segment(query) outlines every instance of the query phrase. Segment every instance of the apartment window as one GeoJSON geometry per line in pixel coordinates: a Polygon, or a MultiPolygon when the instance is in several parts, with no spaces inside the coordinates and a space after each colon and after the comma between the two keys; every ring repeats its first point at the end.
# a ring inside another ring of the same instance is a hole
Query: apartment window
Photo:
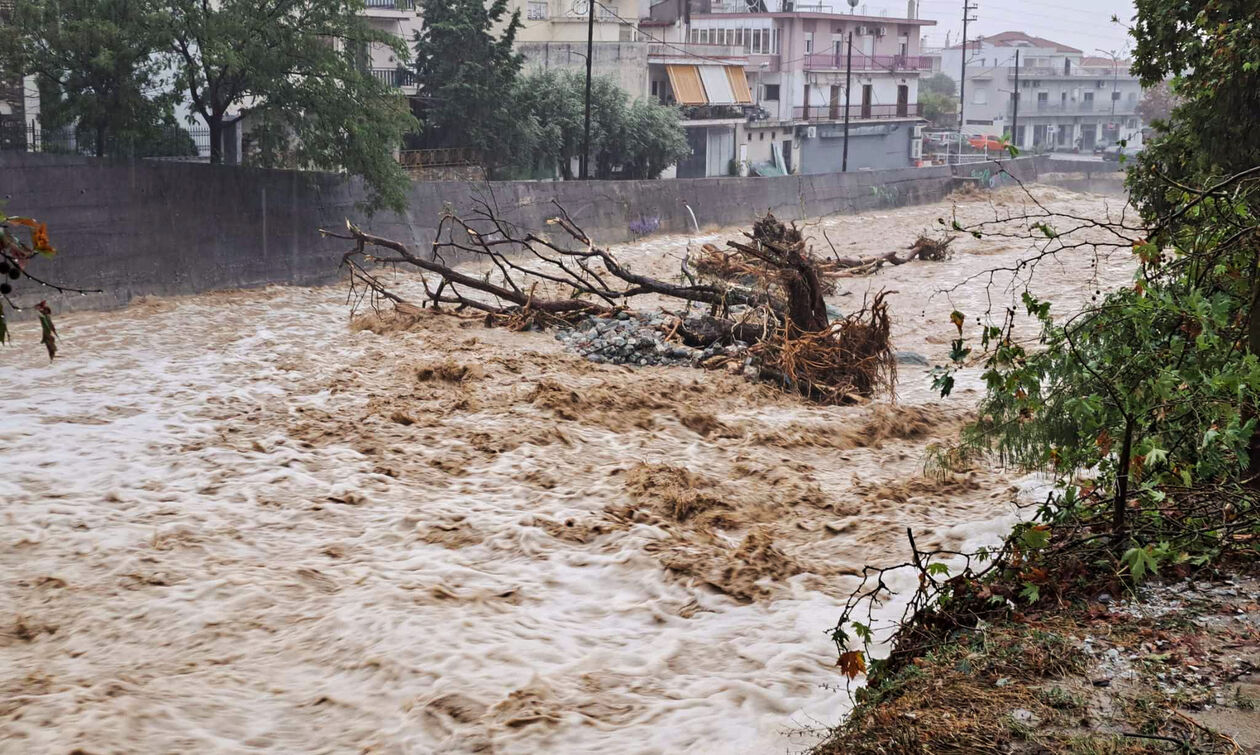
{"type": "Polygon", "coordinates": [[[548,0],[531,0],[528,2],[526,16],[527,20],[545,20],[548,16],[548,0]]]}
{"type": "Polygon", "coordinates": [[[1119,101],[1121,98],[1121,93],[1117,91],[1113,91],[1111,99],[1114,101],[1119,101]]]}
{"type": "Polygon", "coordinates": [[[814,36],[812,32],[804,33],[804,39],[805,53],[810,55],[813,51],[814,36]]]}
{"type": "Polygon", "coordinates": [[[764,141],[765,139],[765,134],[766,133],[762,132],[759,135],[759,141],[764,141]]]}
{"type": "Polygon", "coordinates": [[[1048,103],[1048,92],[1037,92],[1037,101],[1039,105],[1043,105],[1048,103]]]}
{"type": "Polygon", "coordinates": [[[780,84],[767,84],[763,86],[763,100],[778,101],[780,98],[780,84]]]}
{"type": "Polygon", "coordinates": [[[988,104],[988,93],[986,89],[977,87],[974,91],[973,96],[973,104],[980,105],[984,105],[988,104]]]}

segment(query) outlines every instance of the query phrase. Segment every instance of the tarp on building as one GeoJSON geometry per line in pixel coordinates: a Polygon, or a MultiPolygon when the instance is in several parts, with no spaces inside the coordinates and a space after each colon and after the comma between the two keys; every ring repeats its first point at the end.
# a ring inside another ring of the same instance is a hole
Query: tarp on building
{"type": "Polygon", "coordinates": [[[736,105],[735,95],[725,67],[713,65],[700,65],[699,70],[699,75],[703,83],[708,104],[715,105],[736,105]]]}

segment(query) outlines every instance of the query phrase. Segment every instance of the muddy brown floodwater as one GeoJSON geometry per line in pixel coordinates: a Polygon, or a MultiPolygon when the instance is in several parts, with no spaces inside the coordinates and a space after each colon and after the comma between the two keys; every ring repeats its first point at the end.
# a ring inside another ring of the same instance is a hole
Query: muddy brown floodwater
{"type": "MultiPolygon", "coordinates": [[[[836,722],[849,705],[826,632],[862,564],[903,559],[907,526],[925,547],[992,542],[1012,520],[1012,500],[1032,483],[996,469],[937,479],[922,477],[925,446],[953,434],[979,398],[974,374],[943,402],[929,390],[926,368],[902,366],[898,402],[822,408],[723,372],[596,365],[564,352],[549,333],[508,333],[448,317],[348,320],[343,288],[282,288],[138,302],[124,311],[61,317],[62,356],[48,365],[30,324],[17,326],[0,378],[0,752],[88,752],[780,752],[809,746],[814,728],[836,722]]],[[[935,292],[1019,259],[1023,244],[963,238],[948,263],[917,262],[842,283],[835,305],[846,310],[871,290],[893,289],[896,347],[944,361],[954,307],[971,314],[1011,301],[1000,274],[993,288],[981,277],[946,295],[935,292]]],[[[842,254],[872,254],[903,247],[955,208],[950,202],[820,221],[842,254]]],[[[1038,268],[1033,288],[1068,303],[1129,278],[1124,258],[1094,268],[1084,250],[1038,268]]],[[[734,237],[728,228],[696,237],[659,237],[615,248],[618,255],[643,269],[674,270],[688,243],[734,237]]],[[[1039,186],[1036,194],[1053,209],[1103,213],[1105,199],[1039,186]]],[[[968,199],[956,205],[964,221],[992,215],[988,200],[968,199]]],[[[999,211],[1017,206],[1017,193],[996,193],[999,211]]]]}

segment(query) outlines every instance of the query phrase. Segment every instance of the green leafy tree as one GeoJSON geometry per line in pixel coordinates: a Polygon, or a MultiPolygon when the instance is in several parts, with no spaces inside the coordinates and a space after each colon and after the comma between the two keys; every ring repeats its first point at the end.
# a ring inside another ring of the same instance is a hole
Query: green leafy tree
{"type": "MultiPolygon", "coordinates": [[[[597,77],[592,81],[591,132],[592,175],[597,178],[655,178],[665,169],[690,153],[678,110],[647,99],[634,100],[610,77],[597,77]]],[[[574,71],[536,71],[520,78],[514,98],[519,126],[530,130],[529,149],[518,154],[518,163],[531,167],[558,168],[565,179],[573,178],[571,165],[581,153],[584,131],[585,75],[574,71]]]]}
{"type": "Polygon", "coordinates": [[[515,37],[521,25],[518,12],[507,15],[507,0],[421,0],[420,7],[424,23],[414,42],[414,64],[420,91],[418,113],[424,125],[414,145],[421,148],[461,147],[477,150],[490,165],[512,161],[502,145],[505,135],[521,135],[517,114],[510,105],[523,58],[512,49],[515,37]],[[501,27],[503,31],[497,37],[493,30],[501,27]]]}
{"type": "Polygon", "coordinates": [[[665,106],[651,99],[637,99],[626,109],[620,137],[623,143],[621,162],[626,178],[651,179],[657,178],[665,169],[692,153],[682,125],[677,109],[665,106]]]}
{"type": "Polygon", "coordinates": [[[363,178],[369,190],[369,205],[403,206],[409,180],[393,156],[404,134],[417,126],[400,92],[372,77],[363,64],[363,53],[373,45],[386,45],[405,60],[407,47],[390,33],[372,28],[361,15],[362,3],[355,0],[226,0],[210,3],[199,0],[173,0],[164,8],[165,36],[177,68],[177,83],[210,131],[210,162],[222,162],[225,121],[231,111],[245,111],[250,128],[256,129],[254,162],[264,166],[292,165],[343,170],[363,178]]]}
{"type": "Polygon", "coordinates": [[[957,87],[952,79],[943,73],[938,73],[921,81],[919,87],[919,98],[920,114],[935,126],[942,127],[952,126],[956,121],[958,104],[957,87]]]}
{"type": "Polygon", "coordinates": [[[158,7],[149,0],[17,0],[11,12],[11,28],[18,31],[0,36],[0,68],[15,75],[36,74],[41,94],[41,124],[46,128],[73,126],[80,144],[87,144],[97,156],[120,153],[131,154],[136,146],[152,139],[163,124],[171,123],[173,100],[163,79],[161,18],[158,7]]]}
{"type": "MultiPolygon", "coordinates": [[[[1142,216],[1142,224],[1045,216],[1025,219],[1045,246],[1024,268],[1060,250],[1087,244],[1130,249],[1139,266],[1132,287],[1106,294],[1079,313],[1053,318],[1052,303],[1025,292],[1022,307],[1040,326],[1040,340],[1034,347],[1016,337],[1014,313],[999,323],[982,321],[979,342],[987,391],[979,412],[984,419],[969,429],[963,447],[991,449],[1020,466],[1056,471],[1063,489],[1042,514],[1056,521],[1093,522],[1105,515],[1133,576],[1162,559],[1208,558],[1249,544],[1256,533],[1260,400],[1260,138],[1248,125],[1248,115],[1260,107],[1260,32],[1252,22],[1254,3],[1208,1],[1183,3],[1138,0],[1135,70],[1152,86],[1170,77],[1180,103],[1128,175],[1133,197],[1142,216]]],[[[960,366],[974,357],[959,312],[953,357],[960,366]]],[[[938,375],[938,387],[947,392],[952,386],[952,375],[938,375]]],[[[983,226],[966,229],[981,237],[992,230],[983,226]]]]}
{"type": "Polygon", "coordinates": [[[1178,103],[1172,110],[1164,134],[1146,147],[1131,175],[1131,190],[1148,217],[1155,217],[1177,203],[1181,186],[1206,184],[1260,164],[1260,137],[1251,120],[1260,109],[1260,24],[1256,24],[1256,4],[1248,0],[1137,0],[1137,14],[1132,32],[1136,42],[1133,69],[1146,87],[1155,87],[1168,80],[1178,103]]]}
{"type": "Polygon", "coordinates": [[[1176,95],[1172,91],[1171,83],[1167,81],[1161,81],[1144,89],[1138,105],[1137,111],[1143,122],[1149,125],[1166,122],[1171,118],[1172,112],[1177,103],[1176,95]]]}
{"type": "MultiPolygon", "coordinates": [[[[1136,22],[1131,32],[1137,41],[1133,69],[1150,88],[1169,80],[1176,103],[1158,138],[1142,153],[1128,183],[1146,218],[1169,217],[1153,242],[1161,243],[1167,235],[1185,233],[1218,217],[1201,209],[1174,215],[1174,208],[1183,203],[1187,186],[1207,186],[1260,167],[1260,135],[1253,126],[1254,113],[1260,112],[1260,24],[1256,24],[1256,4],[1247,0],[1138,0],[1136,22]]],[[[1245,348],[1253,355],[1260,355],[1260,250],[1253,232],[1231,240],[1231,248],[1242,245],[1242,251],[1211,257],[1223,263],[1198,272],[1197,284],[1203,291],[1226,290],[1233,294],[1237,315],[1249,330],[1245,348]]],[[[1225,184],[1236,196],[1237,212],[1252,217],[1260,215],[1260,192],[1251,191],[1255,178],[1225,184]]],[[[1260,436],[1252,438],[1250,473],[1260,479],[1260,436]]]]}
{"type": "Polygon", "coordinates": [[[943,95],[947,97],[956,97],[957,93],[957,86],[951,77],[943,73],[937,73],[920,81],[919,88],[920,94],[927,93],[932,94],[943,95]]]}
{"type": "Polygon", "coordinates": [[[512,100],[518,114],[518,127],[532,134],[526,150],[518,152],[513,161],[520,167],[533,171],[539,170],[550,173],[558,168],[563,178],[572,179],[572,161],[580,154],[584,114],[583,99],[576,95],[577,74],[549,69],[531,72],[519,78],[512,100]]]}

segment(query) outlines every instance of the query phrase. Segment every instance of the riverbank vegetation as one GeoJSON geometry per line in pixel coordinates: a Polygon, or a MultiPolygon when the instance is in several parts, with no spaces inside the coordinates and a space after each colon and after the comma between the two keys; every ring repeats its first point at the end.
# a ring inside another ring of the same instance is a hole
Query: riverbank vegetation
{"type": "MultiPolygon", "coordinates": [[[[1133,209],[1102,219],[1051,213],[1037,206],[998,226],[940,221],[975,237],[1025,242],[1031,252],[1011,272],[1025,281],[1067,249],[1093,248],[1095,257],[1131,253],[1138,267],[1131,287],[1102,291],[1080,312],[1065,312],[1024,285],[1014,302],[982,312],[954,312],[951,368],[937,371],[935,386],[948,395],[959,370],[979,368],[986,390],[977,421],[965,428],[957,444],[937,449],[928,464],[943,472],[989,463],[1044,473],[1055,486],[1042,504],[995,548],[966,554],[917,549],[901,566],[867,569],[834,630],[841,670],[852,678],[869,669],[868,686],[854,715],[821,752],[930,752],[950,749],[952,726],[937,716],[915,714],[913,699],[935,689],[936,702],[971,723],[972,751],[1129,752],[1134,746],[1233,751],[1231,741],[1170,720],[1153,723],[1134,713],[1121,716],[1109,730],[1088,727],[1090,739],[1048,739],[1019,720],[1035,737],[1002,738],[995,729],[1011,730],[1005,696],[1046,690],[1048,682],[1078,673],[1089,614],[1113,596],[1130,596],[1150,578],[1217,580],[1252,569],[1260,537],[1257,492],[1260,487],[1260,315],[1260,144],[1245,116],[1257,108],[1260,40],[1247,3],[1138,1],[1135,69],[1149,86],[1170,78],[1179,103],[1129,173],[1133,209]],[[869,618],[890,593],[891,571],[914,571],[918,583],[903,620],[893,627],[876,627],[869,618]],[[956,678],[962,661],[978,651],[992,673],[956,678]],[[970,708],[964,681],[1003,703],[970,708]],[[892,652],[877,661],[866,654],[878,642],[888,642],[892,652]],[[1018,648],[1016,665],[1002,667],[1005,648],[1018,648]],[[1027,232],[1004,230],[1014,218],[1027,232]],[[870,728],[893,717],[898,727],[870,728]]],[[[1161,623],[1138,622],[1114,631],[1161,630],[1161,623]]],[[[1046,705],[1019,709],[1044,722],[1046,705]]]]}

